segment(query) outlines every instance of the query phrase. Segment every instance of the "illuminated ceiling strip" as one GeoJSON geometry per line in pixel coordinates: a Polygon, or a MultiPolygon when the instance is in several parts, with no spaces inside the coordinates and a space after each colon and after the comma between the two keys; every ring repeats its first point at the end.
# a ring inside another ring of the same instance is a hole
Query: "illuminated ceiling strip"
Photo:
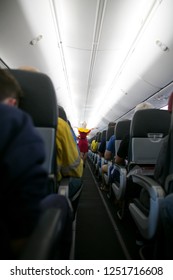
{"type": "Polygon", "coordinates": [[[49,0],[51,9],[52,17],[53,17],[54,25],[56,33],[60,54],[63,70],[64,75],[65,77],[67,89],[68,94],[70,99],[69,101],[72,105],[73,103],[71,93],[69,82],[68,74],[66,64],[64,52],[63,47],[61,34],[60,29],[60,25],[58,19],[57,12],[56,14],[55,0],[49,0]]]}
{"type": "MultiPolygon", "coordinates": [[[[119,76],[121,75],[123,70],[127,64],[137,45],[143,33],[151,19],[153,15],[156,11],[158,7],[161,3],[164,0],[155,0],[150,8],[147,15],[144,20],[135,37],[122,63],[113,80],[106,92],[102,100],[100,100],[100,104],[97,109],[98,112],[102,107],[103,101],[107,95],[112,89],[115,85],[118,80],[119,76]]],[[[110,106],[111,108],[112,101],[110,98],[110,106]]]]}
{"type": "Polygon", "coordinates": [[[133,41],[122,63],[119,69],[119,70],[113,80],[112,84],[115,83],[115,80],[118,79],[118,78],[122,72],[131,56],[134,51],[136,46],[140,39],[143,33],[146,28],[146,27],[151,19],[154,13],[163,0],[155,0],[142,24],[133,41]]]}
{"type": "MultiPolygon", "coordinates": [[[[95,27],[94,33],[94,37],[93,41],[91,57],[89,73],[88,81],[87,92],[85,103],[85,109],[87,106],[87,102],[90,90],[90,87],[94,70],[95,63],[96,59],[96,55],[98,50],[99,43],[101,31],[102,29],[102,25],[104,17],[107,1],[108,0],[100,0],[99,2],[98,0],[97,13],[95,27]]],[[[86,109],[84,112],[84,118],[85,120],[85,115],[86,109]]]]}

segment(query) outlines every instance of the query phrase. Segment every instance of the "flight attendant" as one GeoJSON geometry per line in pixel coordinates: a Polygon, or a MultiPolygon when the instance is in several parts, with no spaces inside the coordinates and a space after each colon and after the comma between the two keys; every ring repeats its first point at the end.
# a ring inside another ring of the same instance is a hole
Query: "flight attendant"
{"type": "Polygon", "coordinates": [[[85,163],[87,158],[88,150],[88,142],[87,138],[88,134],[95,128],[90,129],[86,128],[87,125],[85,121],[84,121],[82,125],[82,127],[78,128],[78,134],[79,132],[78,140],[78,144],[80,152],[81,157],[83,160],[84,167],[85,167],[85,163]]]}

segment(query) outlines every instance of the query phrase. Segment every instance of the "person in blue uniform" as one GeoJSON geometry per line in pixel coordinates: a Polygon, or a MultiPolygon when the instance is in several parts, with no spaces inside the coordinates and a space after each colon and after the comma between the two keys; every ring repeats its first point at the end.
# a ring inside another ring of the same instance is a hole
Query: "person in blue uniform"
{"type": "Polygon", "coordinates": [[[9,71],[0,69],[0,157],[0,183],[1,187],[0,194],[0,236],[1,244],[0,259],[16,258],[19,256],[26,243],[36,226],[41,215],[46,209],[53,208],[59,208],[63,209],[64,217],[64,232],[63,236],[64,240],[64,245],[63,252],[70,250],[72,217],[66,197],[62,197],[56,194],[48,195],[48,175],[43,166],[45,159],[45,151],[44,142],[34,126],[31,118],[28,114],[19,109],[18,105],[23,94],[18,83],[9,71]],[[66,229],[68,227],[68,233],[66,229]]]}

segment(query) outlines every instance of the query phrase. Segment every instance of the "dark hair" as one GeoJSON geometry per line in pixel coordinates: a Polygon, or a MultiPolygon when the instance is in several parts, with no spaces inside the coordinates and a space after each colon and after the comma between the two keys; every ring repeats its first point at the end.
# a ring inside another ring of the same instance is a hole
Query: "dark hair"
{"type": "Polygon", "coordinates": [[[114,122],[110,122],[108,125],[108,127],[113,127],[111,126],[115,127],[116,123],[114,122]]]}
{"type": "Polygon", "coordinates": [[[0,102],[1,102],[5,99],[10,97],[16,99],[18,104],[20,99],[23,95],[21,88],[19,84],[12,74],[11,74],[9,70],[4,69],[0,69],[0,102]]]}

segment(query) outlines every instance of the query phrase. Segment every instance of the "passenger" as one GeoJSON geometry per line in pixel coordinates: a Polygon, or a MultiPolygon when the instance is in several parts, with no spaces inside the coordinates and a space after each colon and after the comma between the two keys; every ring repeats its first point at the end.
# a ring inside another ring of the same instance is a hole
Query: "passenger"
{"type": "Polygon", "coordinates": [[[104,139],[106,138],[102,139],[100,144],[98,148],[98,156],[99,154],[98,167],[96,168],[101,168],[101,160],[102,162],[101,158],[105,156],[104,155],[106,148],[106,139],[104,139]]]}
{"type": "MultiPolygon", "coordinates": [[[[71,228],[72,222],[71,212],[69,208],[68,203],[64,197],[60,197],[56,194],[50,197],[47,193],[48,174],[43,167],[43,163],[45,159],[44,143],[34,127],[33,123],[29,115],[17,108],[20,101],[20,97],[23,96],[20,86],[13,76],[11,75],[9,71],[0,69],[0,129],[0,174],[1,182],[0,203],[1,229],[0,233],[1,241],[5,238],[6,242],[3,242],[0,255],[1,258],[18,258],[26,243],[30,235],[36,226],[42,212],[46,209],[50,207],[55,207],[56,200],[56,208],[61,208],[64,212],[64,219],[65,227],[71,228]],[[53,202],[49,207],[50,200],[53,202]]],[[[65,239],[70,240],[71,236],[71,232],[65,234],[65,239]]],[[[68,251],[70,247],[68,242],[63,244],[68,251]]]]}
{"type": "Polygon", "coordinates": [[[78,128],[78,132],[79,134],[78,141],[79,139],[78,144],[79,148],[81,157],[83,160],[83,164],[85,168],[86,158],[87,160],[88,149],[89,143],[88,145],[87,135],[94,129],[96,128],[88,129],[86,127],[87,125],[85,121],[82,125],[82,127],[78,128]]]}
{"type": "Polygon", "coordinates": [[[106,149],[106,139],[104,139],[106,138],[102,139],[98,149],[98,153],[100,157],[103,157],[106,149]]]}
{"type": "Polygon", "coordinates": [[[96,139],[93,139],[91,143],[91,151],[94,153],[96,153],[98,149],[98,141],[97,143],[96,139]]]}
{"type": "Polygon", "coordinates": [[[76,191],[80,188],[82,183],[83,167],[83,161],[80,156],[79,150],[78,150],[76,141],[75,140],[70,127],[68,123],[61,118],[58,118],[58,127],[56,135],[57,153],[58,176],[58,182],[60,183],[63,177],[67,177],[71,178],[70,182],[69,191],[69,198],[71,198],[76,191]]]}
{"type": "MultiPolygon", "coordinates": [[[[106,149],[104,153],[104,157],[105,161],[109,161],[114,159],[115,155],[115,135],[113,134],[110,138],[106,147],[106,149]]],[[[106,186],[104,176],[105,173],[108,173],[108,163],[106,163],[102,165],[101,170],[102,181],[100,189],[106,191],[108,191],[108,186],[106,186]]],[[[109,126],[111,126],[115,127],[115,123],[110,123],[109,126]]]]}

